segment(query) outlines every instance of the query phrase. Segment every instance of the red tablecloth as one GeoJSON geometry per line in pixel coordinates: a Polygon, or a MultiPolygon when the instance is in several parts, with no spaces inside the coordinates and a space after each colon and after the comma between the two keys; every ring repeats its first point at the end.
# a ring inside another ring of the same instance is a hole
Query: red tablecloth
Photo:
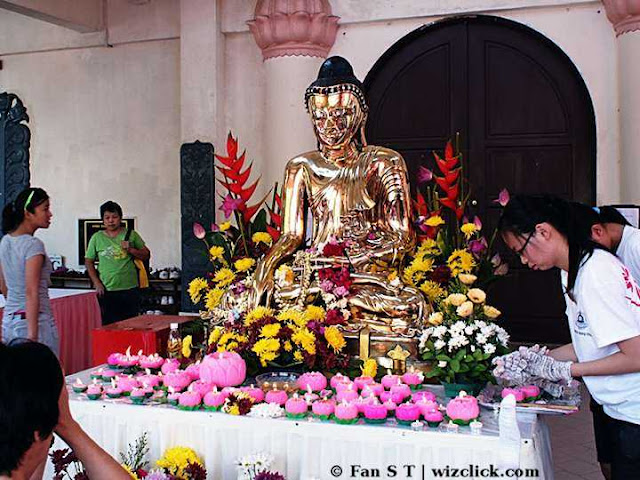
{"type": "MultiPolygon", "coordinates": [[[[60,359],[65,369],[66,374],[71,374],[89,368],[91,364],[91,331],[101,325],[101,314],[95,291],[91,290],[85,293],[65,292],[57,288],[54,294],[50,289],[51,305],[58,329],[60,340],[60,359]]],[[[2,309],[0,309],[0,315],[2,315],[2,309]]]]}

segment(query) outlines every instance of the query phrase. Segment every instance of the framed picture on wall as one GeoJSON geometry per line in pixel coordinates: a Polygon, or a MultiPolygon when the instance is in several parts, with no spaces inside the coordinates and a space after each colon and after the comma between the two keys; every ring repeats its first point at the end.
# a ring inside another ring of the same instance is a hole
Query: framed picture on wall
{"type": "MultiPolygon", "coordinates": [[[[91,236],[97,232],[105,229],[102,219],[78,219],[78,226],[79,237],[78,248],[78,255],[79,253],[78,261],[79,265],[84,265],[85,255],[91,236]]],[[[129,229],[130,228],[135,229],[135,219],[131,218],[122,219],[125,229],[129,229]]]]}
{"type": "Polygon", "coordinates": [[[632,226],[636,228],[640,228],[640,205],[635,205],[630,204],[626,205],[611,205],[619,211],[632,226]]]}

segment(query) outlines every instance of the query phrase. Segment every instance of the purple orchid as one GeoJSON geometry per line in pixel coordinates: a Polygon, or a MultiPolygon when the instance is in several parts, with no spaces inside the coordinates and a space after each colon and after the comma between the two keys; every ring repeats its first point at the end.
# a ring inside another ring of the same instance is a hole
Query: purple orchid
{"type": "Polygon", "coordinates": [[[480,230],[482,229],[482,223],[479,217],[478,216],[474,216],[473,222],[477,229],[480,230]]]}
{"type": "Polygon", "coordinates": [[[499,204],[503,207],[504,207],[508,204],[510,200],[510,196],[508,190],[504,187],[499,193],[498,198],[493,202],[499,204]]]}
{"type": "Polygon", "coordinates": [[[224,212],[225,218],[229,218],[234,211],[239,210],[242,206],[244,202],[241,198],[232,198],[231,194],[227,194],[224,198],[223,202],[220,208],[224,212]]]}
{"type": "Polygon", "coordinates": [[[423,166],[420,166],[418,170],[418,182],[419,184],[423,184],[428,182],[432,180],[433,176],[433,172],[427,168],[423,166]]]}
{"type": "Polygon", "coordinates": [[[486,241],[485,237],[481,237],[480,239],[474,240],[470,242],[469,243],[469,249],[473,254],[478,255],[483,253],[488,247],[487,241],[486,241]]]}

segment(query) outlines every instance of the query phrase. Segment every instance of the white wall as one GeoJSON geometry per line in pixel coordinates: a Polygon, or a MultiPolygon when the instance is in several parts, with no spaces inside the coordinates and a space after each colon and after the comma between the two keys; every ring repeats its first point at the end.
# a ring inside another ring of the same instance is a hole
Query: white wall
{"type": "MultiPolygon", "coordinates": [[[[341,17],[337,40],[329,55],[342,55],[350,60],[358,77],[363,79],[379,57],[398,40],[422,25],[442,18],[442,14],[481,13],[501,16],[524,24],[545,35],[557,44],[572,60],[582,75],[592,97],[596,116],[597,134],[597,203],[620,202],[620,184],[618,104],[618,85],[615,34],[600,2],[591,2],[564,0],[468,0],[463,2],[402,0],[391,2],[380,0],[339,0],[332,2],[333,13],[341,17]]],[[[253,127],[254,118],[260,118],[264,102],[259,96],[261,91],[251,88],[264,76],[259,64],[259,51],[244,23],[247,16],[252,17],[252,0],[239,0],[224,10],[223,27],[227,32],[227,84],[229,88],[226,117],[231,129],[248,131],[244,139],[255,159],[263,156],[265,139],[253,127]],[[246,109],[248,100],[254,108],[246,109]]],[[[296,135],[296,129],[311,128],[308,124],[292,126],[292,135],[296,135]]]]}
{"type": "Polygon", "coordinates": [[[99,218],[99,205],[109,199],[120,202],[127,216],[136,217],[138,229],[152,250],[152,266],[180,265],[179,185],[180,107],[179,11],[173,0],[152,2],[139,7],[122,0],[111,0],[109,4],[110,48],[103,46],[105,33],[83,35],[43,22],[0,10],[0,31],[8,36],[0,38],[4,66],[0,74],[1,89],[18,94],[28,109],[32,136],[31,157],[32,184],[46,189],[52,197],[54,218],[51,228],[38,234],[45,242],[49,252],[65,255],[68,266],[77,267],[77,219],[82,218],[99,218]],[[13,52],[24,52],[31,49],[48,50],[39,53],[7,54],[13,52]]]}

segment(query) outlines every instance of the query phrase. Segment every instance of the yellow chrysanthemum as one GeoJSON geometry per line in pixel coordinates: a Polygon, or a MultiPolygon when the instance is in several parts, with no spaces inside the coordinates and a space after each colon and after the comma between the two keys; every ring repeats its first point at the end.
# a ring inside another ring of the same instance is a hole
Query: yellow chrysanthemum
{"type": "Polygon", "coordinates": [[[222,334],[223,328],[221,327],[215,327],[211,332],[209,336],[208,343],[208,345],[218,342],[222,334]]]}
{"type": "Polygon", "coordinates": [[[363,376],[368,376],[373,378],[376,376],[377,372],[377,362],[374,358],[369,358],[363,362],[363,366],[361,367],[362,375],[363,376]]]}
{"type": "Polygon", "coordinates": [[[452,276],[455,276],[461,273],[469,273],[474,268],[475,264],[472,254],[466,250],[462,249],[457,249],[459,250],[454,250],[447,260],[447,264],[451,270],[452,276]]]}
{"type": "Polygon", "coordinates": [[[307,325],[307,321],[304,313],[294,309],[288,309],[282,311],[277,317],[279,321],[285,322],[289,322],[299,327],[303,327],[307,325]]]}
{"type": "Polygon", "coordinates": [[[273,316],[273,310],[267,307],[260,306],[255,308],[255,309],[248,313],[244,321],[244,326],[249,326],[256,321],[261,319],[267,316],[273,316]]]}
{"type": "Polygon", "coordinates": [[[230,269],[225,267],[219,270],[214,276],[213,281],[216,282],[218,287],[224,287],[230,284],[235,278],[235,273],[230,269]]]}
{"type": "Polygon", "coordinates": [[[162,469],[166,469],[169,473],[180,478],[185,478],[185,470],[190,462],[191,463],[202,465],[202,461],[193,449],[185,447],[173,447],[165,451],[162,457],[155,464],[162,469]]]}
{"type": "Polygon", "coordinates": [[[239,405],[231,405],[226,411],[228,414],[233,415],[240,415],[239,405]]]}
{"type": "Polygon", "coordinates": [[[202,297],[202,291],[208,287],[207,281],[200,277],[193,279],[189,284],[189,294],[192,302],[195,304],[199,303],[202,297]]]}
{"type": "Polygon", "coordinates": [[[239,272],[242,272],[247,271],[251,268],[252,268],[255,263],[255,260],[251,258],[244,258],[237,260],[234,264],[235,269],[239,272]]]}
{"type": "Polygon", "coordinates": [[[432,239],[425,239],[420,245],[416,253],[416,256],[424,256],[426,255],[431,256],[440,255],[440,249],[438,246],[436,241],[432,239]]]}
{"type": "Polygon", "coordinates": [[[427,281],[422,284],[419,288],[425,295],[430,302],[433,302],[445,296],[446,296],[446,291],[436,282],[431,281],[427,281]]]}
{"type": "Polygon", "coordinates": [[[190,357],[192,352],[191,348],[192,344],[192,340],[193,340],[191,335],[188,335],[183,338],[182,343],[182,353],[183,357],[188,358],[190,357]]]}
{"type": "Polygon", "coordinates": [[[432,227],[437,227],[444,224],[445,223],[441,216],[437,215],[430,217],[423,223],[426,225],[432,227]]]}
{"type": "Polygon", "coordinates": [[[460,229],[467,239],[469,239],[474,233],[478,231],[478,230],[477,226],[473,223],[466,223],[462,225],[460,229]]]}
{"type": "Polygon", "coordinates": [[[226,231],[231,227],[231,223],[229,222],[224,222],[219,225],[219,230],[222,232],[226,231]]]}
{"type": "Polygon", "coordinates": [[[425,276],[425,273],[431,271],[433,268],[433,259],[421,257],[416,257],[411,262],[407,268],[403,271],[403,279],[405,283],[415,287],[425,276]]]}
{"type": "Polygon", "coordinates": [[[266,232],[255,232],[252,237],[252,241],[257,244],[262,243],[263,243],[269,246],[272,244],[273,240],[270,234],[266,232]]]}
{"type": "Polygon", "coordinates": [[[257,341],[252,348],[252,350],[257,356],[262,366],[265,367],[267,363],[276,359],[278,355],[280,347],[280,343],[278,339],[266,338],[257,341]]]}
{"type": "Polygon", "coordinates": [[[295,361],[301,362],[304,360],[303,353],[298,350],[296,351],[295,351],[293,356],[295,361]]]}
{"type": "Polygon", "coordinates": [[[132,479],[139,480],[139,478],[131,469],[127,464],[121,464],[121,465],[125,471],[129,474],[132,479]]]}
{"type": "Polygon", "coordinates": [[[293,347],[290,341],[285,341],[283,347],[286,352],[291,352],[293,348],[293,347]]]}
{"type": "Polygon", "coordinates": [[[212,260],[221,260],[223,257],[224,252],[224,248],[220,246],[216,246],[214,245],[209,249],[209,253],[212,260]]]}
{"type": "Polygon", "coordinates": [[[212,310],[218,306],[225,292],[218,288],[214,288],[207,293],[205,297],[205,308],[208,310],[212,310]]]}
{"type": "Polygon", "coordinates": [[[263,337],[268,338],[272,338],[276,336],[279,332],[281,327],[279,323],[275,323],[271,324],[268,324],[263,326],[261,329],[260,335],[263,337]]]}
{"type": "Polygon", "coordinates": [[[312,321],[322,321],[326,318],[326,313],[323,308],[318,306],[311,305],[306,308],[304,313],[304,317],[307,322],[312,321]]]}
{"type": "Polygon", "coordinates": [[[300,329],[292,335],[292,339],[294,343],[301,346],[307,353],[311,355],[315,355],[316,351],[315,340],[316,340],[315,336],[309,329],[305,327],[300,329]]]}
{"type": "Polygon", "coordinates": [[[330,326],[326,328],[325,327],[324,336],[330,346],[337,352],[343,349],[346,344],[344,337],[337,327],[333,326],[330,326]]]}

